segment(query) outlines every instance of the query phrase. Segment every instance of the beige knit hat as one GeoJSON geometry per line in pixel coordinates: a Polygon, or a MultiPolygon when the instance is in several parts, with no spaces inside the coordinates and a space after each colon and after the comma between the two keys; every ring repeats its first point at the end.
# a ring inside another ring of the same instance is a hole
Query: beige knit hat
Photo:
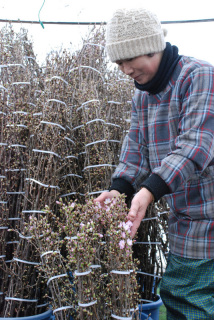
{"type": "Polygon", "coordinates": [[[140,8],[137,9],[119,9],[115,11],[111,20],[107,23],[106,38],[106,49],[109,57],[112,62],[119,60],[128,59],[151,53],[159,52],[165,50],[166,44],[164,37],[167,31],[162,29],[161,24],[156,15],[146,9],[140,8]]]}

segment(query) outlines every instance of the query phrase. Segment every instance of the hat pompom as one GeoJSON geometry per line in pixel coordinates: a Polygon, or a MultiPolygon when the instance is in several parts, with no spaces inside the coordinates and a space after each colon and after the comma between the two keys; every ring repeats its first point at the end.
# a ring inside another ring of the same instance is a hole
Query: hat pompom
{"type": "Polygon", "coordinates": [[[164,37],[166,37],[168,33],[168,30],[164,28],[162,29],[163,31],[164,37]]]}

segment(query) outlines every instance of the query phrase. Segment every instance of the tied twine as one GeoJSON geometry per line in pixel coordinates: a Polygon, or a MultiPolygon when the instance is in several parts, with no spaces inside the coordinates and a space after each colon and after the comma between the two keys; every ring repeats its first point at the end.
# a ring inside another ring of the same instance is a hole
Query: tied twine
{"type": "Polygon", "coordinates": [[[46,0],[44,0],[42,5],[39,11],[38,15],[39,21],[43,29],[44,29],[44,26],[41,20],[40,19],[40,13],[44,5],[45,1],[46,0]]]}

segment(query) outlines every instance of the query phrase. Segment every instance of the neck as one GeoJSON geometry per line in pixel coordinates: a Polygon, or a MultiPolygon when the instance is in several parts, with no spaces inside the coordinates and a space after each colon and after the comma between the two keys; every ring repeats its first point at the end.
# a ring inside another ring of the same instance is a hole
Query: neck
{"type": "Polygon", "coordinates": [[[167,85],[174,70],[180,58],[178,54],[178,48],[175,46],[171,46],[170,42],[166,42],[166,47],[163,53],[162,59],[158,70],[156,74],[152,80],[147,83],[142,85],[138,83],[135,80],[135,85],[139,90],[148,92],[151,94],[155,94],[159,93],[164,90],[167,85]]]}

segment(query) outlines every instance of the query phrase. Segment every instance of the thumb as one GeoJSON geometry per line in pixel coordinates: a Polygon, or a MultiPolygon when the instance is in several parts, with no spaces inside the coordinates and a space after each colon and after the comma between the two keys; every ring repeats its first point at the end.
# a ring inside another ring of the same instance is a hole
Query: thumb
{"type": "Polygon", "coordinates": [[[138,202],[136,202],[132,203],[132,204],[128,214],[128,220],[130,220],[132,222],[135,220],[138,214],[139,208],[140,207],[138,202]]]}
{"type": "Polygon", "coordinates": [[[98,196],[98,197],[94,199],[94,202],[102,202],[108,197],[109,193],[110,192],[104,192],[102,193],[98,196]]]}

